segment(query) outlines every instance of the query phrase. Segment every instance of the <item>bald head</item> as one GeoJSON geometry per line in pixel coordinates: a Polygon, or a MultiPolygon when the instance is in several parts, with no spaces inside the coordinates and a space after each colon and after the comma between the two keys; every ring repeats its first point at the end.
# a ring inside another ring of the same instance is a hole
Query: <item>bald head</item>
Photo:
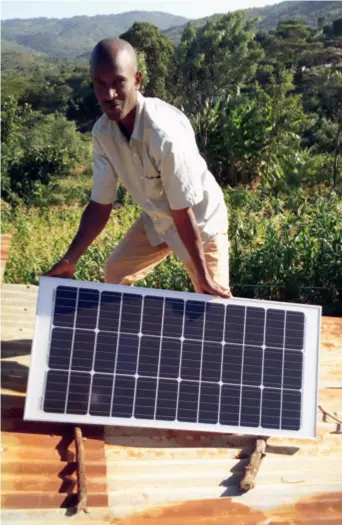
{"type": "Polygon", "coordinates": [[[135,109],[137,102],[137,92],[140,88],[142,75],[138,70],[137,61],[137,57],[134,49],[127,41],[120,39],[104,39],[97,44],[92,52],[90,61],[91,75],[94,87],[95,95],[103,110],[112,121],[123,122],[133,118],[135,109]]]}
{"type": "Polygon", "coordinates": [[[137,58],[136,53],[131,44],[124,40],[119,38],[115,39],[108,38],[100,41],[94,48],[92,52],[90,62],[91,69],[93,72],[94,67],[98,65],[111,64],[115,63],[119,60],[133,69],[134,73],[137,71],[137,58]]]}

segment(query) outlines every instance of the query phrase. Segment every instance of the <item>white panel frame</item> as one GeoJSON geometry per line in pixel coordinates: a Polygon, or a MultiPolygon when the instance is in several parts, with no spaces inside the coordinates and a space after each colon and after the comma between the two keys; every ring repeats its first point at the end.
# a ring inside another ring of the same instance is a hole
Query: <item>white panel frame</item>
{"type": "Polygon", "coordinates": [[[258,435],[266,435],[305,438],[316,438],[318,391],[319,356],[321,323],[321,306],[289,303],[241,298],[225,299],[209,295],[185,292],[178,292],[146,288],[107,284],[49,277],[40,277],[36,316],[35,331],[32,347],[27,393],[24,415],[24,420],[58,422],[77,424],[113,425],[150,428],[173,429],[196,431],[258,435]],[[304,339],[301,425],[299,431],[275,429],[264,429],[260,427],[233,426],[227,425],[161,421],[132,418],[105,417],[101,416],[45,413],[42,408],[48,362],[55,291],[58,286],[94,289],[101,291],[110,291],[128,294],[153,295],[159,297],[179,298],[186,301],[191,300],[228,304],[269,308],[302,312],[305,316],[304,339]]]}

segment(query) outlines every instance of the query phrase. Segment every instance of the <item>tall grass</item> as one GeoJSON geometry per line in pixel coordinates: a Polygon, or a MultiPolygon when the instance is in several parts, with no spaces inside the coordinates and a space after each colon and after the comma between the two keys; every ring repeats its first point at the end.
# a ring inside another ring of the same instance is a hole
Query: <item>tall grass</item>
{"type": "MultiPolygon", "coordinates": [[[[341,228],[342,202],[338,195],[323,186],[308,189],[283,187],[276,192],[262,188],[253,192],[245,188],[225,189],[225,197],[230,217],[229,230],[231,242],[230,272],[234,295],[335,305],[335,311],[341,296],[338,290],[342,289],[342,233],[341,228]]],[[[19,207],[14,211],[9,209],[4,211],[2,216],[3,230],[14,235],[5,276],[6,283],[38,283],[39,275],[51,267],[65,252],[77,229],[82,211],[88,199],[91,181],[86,173],[61,182],[54,192],[41,197],[40,203],[30,208],[19,207]]],[[[76,279],[103,281],[103,266],[108,256],[140,213],[139,208],[121,191],[121,207],[113,210],[108,226],[80,260],[77,269],[76,279]]],[[[171,257],[136,285],[159,288],[190,291],[192,287],[183,266],[176,257],[171,257]]]]}

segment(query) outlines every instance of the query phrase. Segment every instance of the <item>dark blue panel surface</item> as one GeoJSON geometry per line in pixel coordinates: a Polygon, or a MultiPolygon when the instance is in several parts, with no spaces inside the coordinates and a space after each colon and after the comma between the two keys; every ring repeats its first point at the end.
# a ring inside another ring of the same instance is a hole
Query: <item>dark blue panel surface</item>
{"type": "Polygon", "coordinates": [[[198,405],[199,383],[195,382],[181,381],[180,386],[179,393],[178,414],[177,418],[179,421],[190,422],[196,422],[197,420],[198,405]]]}
{"type": "Polygon", "coordinates": [[[182,335],[184,312],[184,300],[167,298],[165,299],[164,314],[163,336],[166,337],[180,338],[182,335]]]}
{"type": "Polygon", "coordinates": [[[76,308],[77,292],[77,288],[73,288],[64,286],[58,286],[56,289],[56,294],[54,314],[53,321],[53,325],[56,326],[70,327],[71,329],[74,325],[76,308]]]}
{"type": "Polygon", "coordinates": [[[71,372],[70,379],[68,396],[67,409],[67,414],[78,414],[82,415],[87,414],[88,410],[88,406],[90,391],[90,387],[91,375],[88,373],[83,373],[71,372]]]}
{"type": "Polygon", "coordinates": [[[160,361],[160,372],[159,370],[160,377],[167,378],[173,378],[175,379],[179,377],[180,363],[181,341],[173,339],[162,339],[162,345],[160,361]]]}
{"type": "Polygon", "coordinates": [[[64,369],[68,370],[70,365],[71,351],[72,349],[73,331],[67,328],[54,328],[52,332],[49,359],[49,367],[51,368],[64,369]]]}
{"type": "Polygon", "coordinates": [[[90,407],[89,411],[91,415],[110,417],[110,412],[111,402],[113,390],[113,375],[98,374],[94,374],[93,379],[91,392],[90,407]]]}
{"type": "Polygon", "coordinates": [[[297,391],[288,391],[284,390],[283,393],[282,403],[282,407],[281,428],[288,430],[299,430],[300,426],[301,402],[301,393],[297,391]]]}
{"type": "Polygon", "coordinates": [[[137,381],[137,386],[135,402],[134,415],[136,418],[145,419],[154,419],[156,397],[157,379],[145,378],[139,377],[137,381]]]}
{"type": "Polygon", "coordinates": [[[225,309],[224,305],[220,304],[210,303],[206,303],[206,313],[205,328],[204,339],[208,341],[213,341],[222,342],[224,335],[224,323],[225,309]]]}
{"type": "Polygon", "coordinates": [[[242,388],[241,411],[241,419],[240,424],[244,426],[256,427],[259,426],[260,418],[261,388],[254,388],[243,386],[242,388]]]}
{"type": "Polygon", "coordinates": [[[232,305],[228,305],[226,308],[226,312],[225,335],[224,340],[230,343],[234,343],[243,344],[244,335],[245,313],[246,309],[244,306],[232,305]]]}
{"type": "Polygon", "coordinates": [[[204,319],[205,303],[198,301],[190,300],[186,302],[185,314],[184,327],[184,337],[187,339],[192,339],[203,340],[203,329],[204,319]]]}
{"type": "Polygon", "coordinates": [[[264,308],[247,307],[246,319],[245,336],[245,345],[251,345],[262,346],[264,341],[264,332],[265,312],[264,308]]]}
{"type": "Polygon", "coordinates": [[[281,388],[282,378],[283,351],[280,349],[275,349],[265,348],[264,359],[263,385],[267,387],[276,387],[281,388]]]}
{"type": "Polygon", "coordinates": [[[303,355],[301,352],[293,351],[288,351],[286,350],[284,354],[284,374],[282,387],[286,389],[293,389],[300,390],[302,386],[303,357],[303,355]]]}
{"type": "Polygon", "coordinates": [[[221,378],[222,355],[223,351],[223,346],[221,343],[205,342],[203,346],[202,373],[201,378],[202,381],[206,381],[219,382],[221,378]]]}
{"type": "Polygon", "coordinates": [[[243,347],[242,345],[237,345],[229,344],[224,346],[223,370],[222,373],[222,380],[224,383],[228,383],[241,384],[241,374],[243,347]]]}
{"type": "Polygon", "coordinates": [[[286,326],[285,347],[289,349],[298,350],[302,350],[304,345],[304,314],[301,312],[290,312],[292,311],[286,313],[286,326]]]}
{"type": "Polygon", "coordinates": [[[72,361],[71,365],[71,369],[74,370],[91,371],[92,367],[94,353],[95,339],[95,332],[87,330],[76,330],[74,340],[72,361]]]}
{"type": "Polygon", "coordinates": [[[150,376],[157,377],[158,373],[158,368],[160,349],[160,339],[146,336],[141,337],[139,356],[138,374],[144,376],[150,376]]]}
{"type": "Polygon", "coordinates": [[[239,386],[231,385],[223,385],[221,389],[221,399],[219,420],[221,425],[239,425],[239,418],[240,396],[241,389],[239,386]]]}
{"type": "Polygon", "coordinates": [[[158,384],[157,397],[157,407],[156,418],[162,420],[171,421],[175,420],[176,416],[176,412],[178,393],[178,382],[174,380],[170,380],[160,379],[158,384]]]}
{"type": "Polygon", "coordinates": [[[212,302],[145,296],[135,293],[100,292],[91,289],[60,286],[56,290],[56,299],[51,336],[44,408],[46,412],[77,414],[87,414],[88,408],[91,415],[143,419],[210,424],[239,425],[257,428],[299,430],[300,424],[305,316],[300,312],[286,311],[274,308],[250,307],[212,302]]]}
{"type": "Polygon", "coordinates": [[[120,332],[133,333],[138,334],[140,331],[142,314],[142,296],[133,294],[123,294],[122,303],[122,310],[120,332]]]}
{"type": "Polygon", "coordinates": [[[116,369],[116,374],[125,374],[134,375],[136,372],[137,362],[137,358],[139,343],[139,338],[137,335],[133,335],[119,334],[119,345],[116,369]]]}
{"type": "Polygon", "coordinates": [[[80,328],[95,329],[97,325],[97,320],[99,305],[99,291],[90,289],[80,289],[79,294],[77,308],[76,324],[76,328],[80,328]]]}
{"type": "Polygon", "coordinates": [[[68,372],[64,372],[51,370],[47,374],[47,378],[45,394],[44,403],[44,411],[47,412],[64,413],[65,411],[66,394],[68,382],[68,372]]]}
{"type": "Polygon", "coordinates": [[[250,385],[261,386],[262,374],[262,361],[263,353],[262,348],[251,346],[245,346],[244,351],[243,362],[244,360],[243,369],[243,378],[242,382],[246,385],[250,385]]]}
{"type": "Polygon", "coordinates": [[[144,300],[143,316],[142,333],[145,335],[152,335],[160,337],[161,333],[162,322],[163,312],[163,307],[164,299],[159,297],[150,296],[146,296],[144,300]]]}
{"type": "Polygon", "coordinates": [[[218,418],[219,400],[220,388],[218,384],[203,383],[202,382],[200,392],[199,420],[200,423],[204,423],[215,424],[218,422],[218,418]]]}
{"type": "Polygon", "coordinates": [[[266,331],[265,344],[267,347],[280,348],[284,348],[284,334],[285,312],[281,310],[268,309],[266,319],[266,331]]]}
{"type": "Polygon", "coordinates": [[[119,417],[128,418],[132,417],[133,411],[133,405],[135,386],[135,380],[133,377],[125,376],[116,376],[115,380],[114,393],[112,412],[112,417],[119,417]]]}
{"type": "Polygon", "coordinates": [[[100,302],[100,312],[99,316],[98,329],[102,331],[118,332],[119,328],[119,324],[121,303],[122,294],[114,292],[102,292],[100,302]]]}
{"type": "Polygon", "coordinates": [[[186,379],[199,380],[200,376],[202,346],[202,344],[200,341],[188,341],[184,340],[182,349],[181,370],[181,378],[186,379]]]}
{"type": "Polygon", "coordinates": [[[118,334],[114,333],[99,332],[97,337],[95,357],[94,370],[98,372],[114,373],[115,367],[115,361],[116,357],[117,347],[118,334]]]}
{"type": "Polygon", "coordinates": [[[263,428],[278,429],[280,428],[280,418],[281,396],[281,390],[274,389],[268,388],[264,388],[262,395],[262,408],[261,425],[263,428]]]}

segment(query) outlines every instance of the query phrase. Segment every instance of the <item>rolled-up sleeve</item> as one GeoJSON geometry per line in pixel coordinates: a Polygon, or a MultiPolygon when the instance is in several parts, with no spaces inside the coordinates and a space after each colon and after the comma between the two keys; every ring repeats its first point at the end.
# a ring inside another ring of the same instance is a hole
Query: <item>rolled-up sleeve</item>
{"type": "Polygon", "coordinates": [[[93,183],[91,193],[91,200],[92,200],[101,204],[111,204],[116,200],[118,178],[112,166],[101,145],[99,138],[93,133],[92,137],[93,151],[93,183]]]}
{"type": "Polygon", "coordinates": [[[199,203],[203,200],[203,187],[202,183],[203,163],[198,151],[195,141],[184,133],[180,133],[178,137],[166,138],[162,141],[162,145],[157,155],[159,158],[159,170],[163,186],[171,209],[176,210],[187,208],[199,203]]]}

